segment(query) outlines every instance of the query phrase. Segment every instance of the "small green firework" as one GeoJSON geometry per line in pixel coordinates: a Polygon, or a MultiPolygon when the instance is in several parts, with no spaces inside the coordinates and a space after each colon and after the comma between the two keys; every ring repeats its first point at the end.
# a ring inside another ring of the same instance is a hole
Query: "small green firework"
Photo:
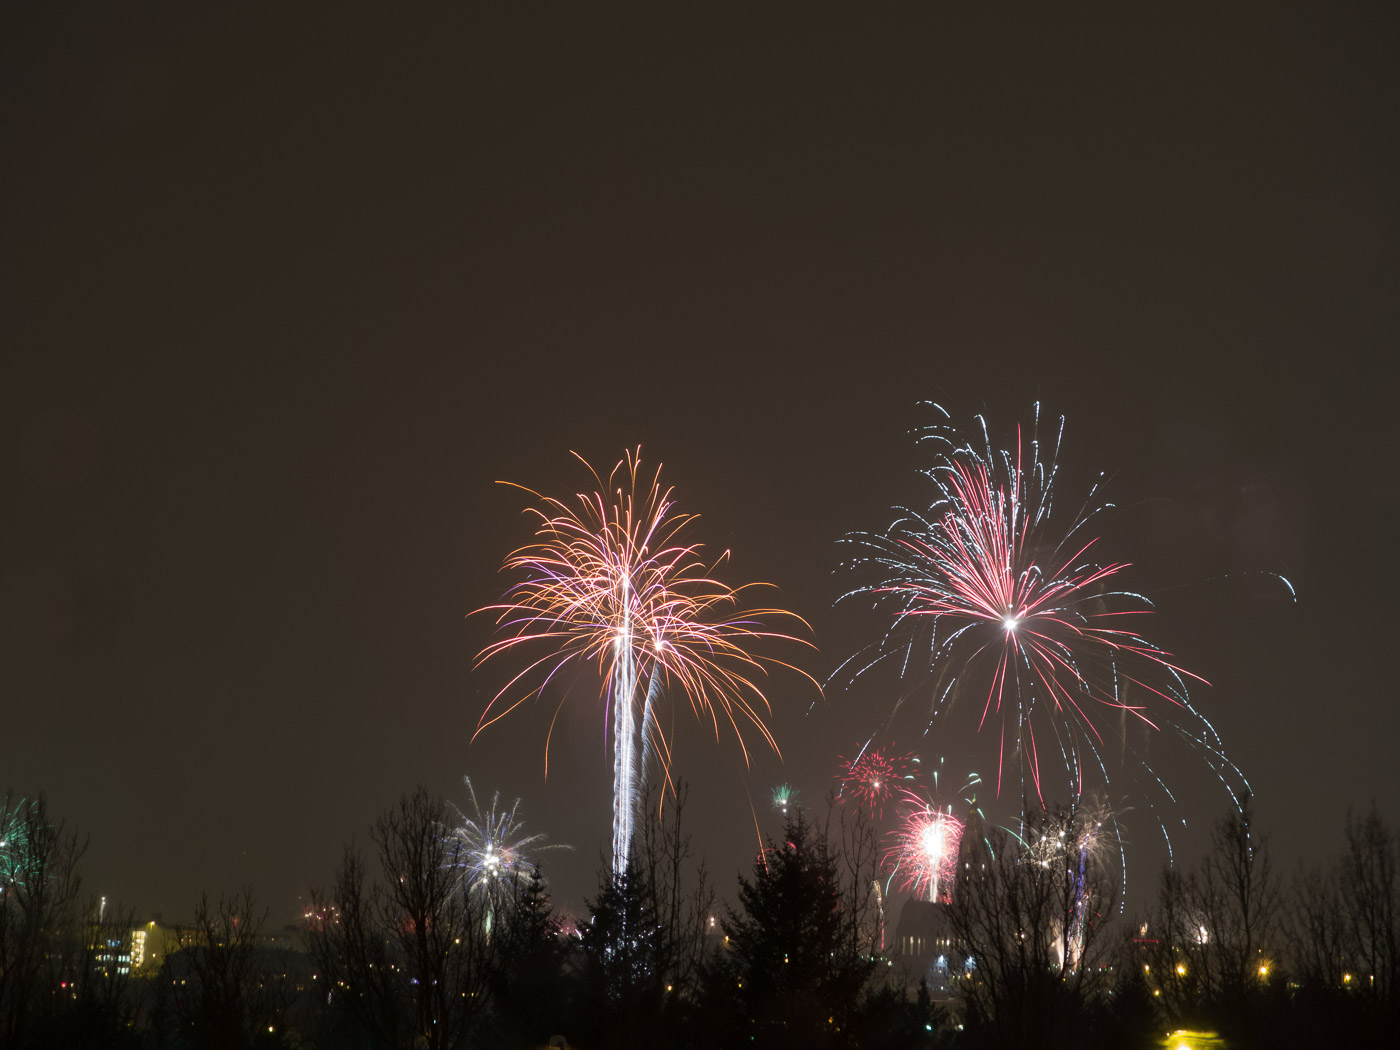
{"type": "Polygon", "coordinates": [[[789,784],[781,784],[774,789],[772,799],[774,807],[786,814],[788,808],[799,792],[789,784]]]}
{"type": "Polygon", "coordinates": [[[13,804],[7,797],[0,811],[0,889],[16,884],[23,885],[32,861],[30,847],[30,806],[24,798],[13,804]]]}

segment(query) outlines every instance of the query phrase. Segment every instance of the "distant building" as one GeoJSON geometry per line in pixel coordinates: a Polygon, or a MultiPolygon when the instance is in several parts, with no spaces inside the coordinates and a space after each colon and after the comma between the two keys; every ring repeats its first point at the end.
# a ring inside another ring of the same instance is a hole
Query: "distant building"
{"type": "Polygon", "coordinates": [[[128,975],[133,971],[132,956],[135,939],[132,934],[124,935],[98,924],[91,931],[90,958],[93,971],[109,976],[128,975]]]}
{"type": "MultiPolygon", "coordinates": [[[[130,965],[130,972],[145,975],[154,974],[160,970],[167,957],[179,952],[185,944],[192,941],[192,931],[186,926],[162,924],[159,916],[130,932],[129,947],[124,946],[120,952],[121,965],[130,965]]],[[[262,931],[258,941],[259,948],[275,952],[300,953],[303,947],[300,927],[296,925],[285,925],[279,928],[262,931]]]]}
{"type": "Polygon", "coordinates": [[[129,952],[131,972],[140,975],[150,975],[159,971],[167,955],[179,949],[179,930],[174,927],[160,925],[156,919],[131,931],[129,952]]]}
{"type": "Polygon", "coordinates": [[[921,980],[926,980],[930,993],[935,1000],[948,1000],[956,996],[956,981],[971,970],[973,965],[967,953],[958,946],[954,937],[947,904],[910,899],[902,906],[889,953],[906,971],[909,989],[915,990],[921,980]]]}

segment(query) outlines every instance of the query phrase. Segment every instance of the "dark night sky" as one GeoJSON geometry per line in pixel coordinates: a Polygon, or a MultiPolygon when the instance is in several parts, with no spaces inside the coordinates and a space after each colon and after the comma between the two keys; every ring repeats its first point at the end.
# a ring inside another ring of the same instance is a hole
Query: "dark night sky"
{"type": "MultiPolygon", "coordinates": [[[[522,798],[526,824],[578,849],[549,863],[560,902],[580,908],[607,842],[609,774],[599,705],[584,691],[570,704],[548,781],[543,778],[543,707],[468,739],[505,667],[470,671],[491,622],[463,615],[499,594],[499,559],[529,533],[505,478],[563,494],[580,484],[568,449],[605,464],[637,442],[665,468],[711,546],[734,548],[734,577],[770,579],[817,630],[821,676],[875,630],[856,610],[832,609],[839,535],[886,523],[890,503],[924,498],[907,434],[923,398],[1011,426],[1036,400],[1068,416],[1067,467],[1112,472],[1135,573],[1162,604],[1153,633],[1215,685],[1196,694],[1253,784],[1283,863],[1339,847],[1345,811],[1376,799],[1391,822],[1400,816],[1396,695],[1394,349],[1398,338],[1396,17],[1331,5],[1263,15],[1220,4],[1032,19],[972,11],[919,16],[698,11],[623,16],[543,4],[513,19],[327,5],[59,5],[24,2],[0,14],[0,486],[0,787],[48,792],[54,810],[90,834],[89,887],[145,909],[186,914],[200,892],[251,883],[282,921],[309,884],[329,881],[341,845],[416,781],[465,804],[460,778],[522,798]],[[1266,587],[1210,582],[1224,571],[1284,571],[1300,588],[1296,607],[1266,587]]],[[[757,803],[784,778],[814,801],[889,704],[881,690],[832,691],[821,708],[791,679],[772,692],[786,767],[765,756],[747,776],[757,803]]],[[[755,846],[736,747],[693,733],[681,740],[677,771],[693,782],[692,824],[723,892],[755,846]]],[[[1199,828],[1226,808],[1186,761],[1167,772],[1199,828]]],[[[1158,862],[1148,828],[1134,828],[1139,886],[1158,862]]],[[[957,763],[971,741],[948,738],[939,749],[957,763]]]]}

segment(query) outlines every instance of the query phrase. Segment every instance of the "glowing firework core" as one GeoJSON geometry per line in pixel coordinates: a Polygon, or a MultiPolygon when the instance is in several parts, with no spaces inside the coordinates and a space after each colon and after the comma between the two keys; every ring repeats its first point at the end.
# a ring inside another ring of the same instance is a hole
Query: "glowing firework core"
{"type": "Polygon", "coordinates": [[[921,834],[924,851],[931,866],[937,866],[944,854],[945,838],[942,827],[932,822],[926,826],[921,834]]]}

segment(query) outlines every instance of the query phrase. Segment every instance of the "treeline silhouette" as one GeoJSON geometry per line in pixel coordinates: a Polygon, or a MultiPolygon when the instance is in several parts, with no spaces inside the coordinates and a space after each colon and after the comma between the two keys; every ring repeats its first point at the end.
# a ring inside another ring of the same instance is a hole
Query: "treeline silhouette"
{"type": "Polygon", "coordinates": [[[265,936],[268,917],[249,890],[199,902],[161,951],[158,968],[132,966],[136,916],[83,895],[81,871],[85,840],[49,813],[45,799],[6,800],[0,836],[0,1046],[228,1050],[248,1048],[437,1048],[570,1046],[591,1050],[655,1047],[758,1048],[1287,1047],[1400,1045],[1400,925],[1395,833],[1375,811],[1346,817],[1339,854],[1280,877],[1246,805],[1216,825],[1211,851],[1193,870],[1164,869],[1151,905],[1130,920],[1118,915],[1115,862],[1097,840],[1102,821],[1082,805],[1035,812],[1015,832],[973,825],[966,828],[948,901],[921,907],[939,932],[937,954],[899,955],[883,894],[877,833],[857,811],[831,806],[820,823],[796,808],[723,904],[683,830],[684,795],[650,811],[626,872],[603,871],[584,920],[558,914],[540,870],[481,874],[450,833],[450,807],[419,787],[373,822],[365,850],[351,844],[327,888],[316,893],[294,944],[265,936]]]}

